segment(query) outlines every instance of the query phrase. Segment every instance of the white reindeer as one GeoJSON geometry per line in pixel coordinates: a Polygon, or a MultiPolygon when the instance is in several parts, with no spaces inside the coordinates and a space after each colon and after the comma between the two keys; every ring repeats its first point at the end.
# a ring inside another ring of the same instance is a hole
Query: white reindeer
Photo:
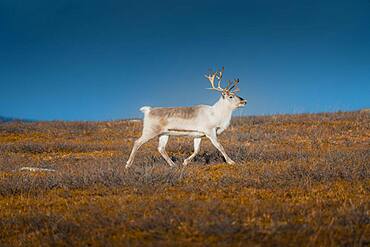
{"type": "Polygon", "coordinates": [[[236,164],[226,153],[223,147],[217,140],[217,135],[223,132],[230,124],[232,113],[235,109],[245,106],[247,101],[235,94],[240,91],[237,86],[239,79],[235,79],[233,83],[228,80],[228,85],[224,88],[221,87],[221,83],[224,67],[222,71],[211,72],[204,76],[210,81],[211,85],[209,89],[217,91],[221,93],[220,99],[212,106],[206,105],[199,105],[191,107],[153,108],[146,106],[140,108],[144,115],[142,136],[135,141],[132,151],[126,165],[126,169],[131,166],[138,150],[144,143],[155,137],[159,136],[159,142],[158,151],[171,167],[176,165],[170,158],[166,152],[165,147],[168,141],[170,135],[175,135],[190,136],[194,137],[194,153],[184,160],[183,164],[186,165],[199,153],[200,148],[201,138],[205,137],[209,138],[212,143],[222,154],[228,164],[236,164]],[[215,78],[219,79],[217,88],[214,83],[215,78]]]}

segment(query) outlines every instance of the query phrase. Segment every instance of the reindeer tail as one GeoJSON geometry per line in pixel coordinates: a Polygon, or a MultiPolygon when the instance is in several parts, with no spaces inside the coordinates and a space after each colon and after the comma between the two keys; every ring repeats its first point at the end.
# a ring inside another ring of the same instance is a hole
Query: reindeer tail
{"type": "Polygon", "coordinates": [[[144,106],[140,108],[141,109],[139,110],[145,114],[149,113],[151,109],[151,107],[149,106],[144,106]]]}

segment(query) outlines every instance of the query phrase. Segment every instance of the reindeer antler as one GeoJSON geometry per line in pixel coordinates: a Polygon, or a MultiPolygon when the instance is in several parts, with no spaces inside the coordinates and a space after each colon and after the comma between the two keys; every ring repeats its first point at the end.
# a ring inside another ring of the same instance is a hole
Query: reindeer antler
{"type": "Polygon", "coordinates": [[[209,80],[211,84],[211,88],[209,88],[207,89],[214,90],[221,92],[225,92],[233,94],[240,91],[237,85],[239,83],[239,79],[234,79],[234,82],[229,81],[231,80],[226,81],[228,82],[228,85],[224,88],[221,87],[221,83],[224,70],[224,67],[222,67],[221,71],[219,70],[215,71],[217,72],[212,72],[212,70],[210,68],[209,71],[210,73],[205,75],[205,77],[209,80]],[[214,83],[214,81],[216,77],[218,81],[218,83],[217,88],[214,83]],[[233,89],[234,89],[234,91],[230,91],[233,89]]]}
{"type": "Polygon", "coordinates": [[[234,83],[229,89],[230,92],[233,93],[239,92],[240,90],[237,85],[239,83],[239,79],[234,79],[234,83]],[[233,92],[230,91],[234,88],[235,88],[233,92]]]}
{"type": "Polygon", "coordinates": [[[222,68],[222,72],[217,71],[213,73],[211,69],[209,70],[210,74],[206,74],[205,77],[209,80],[211,84],[211,88],[208,88],[208,89],[222,92],[225,90],[220,86],[223,70],[222,68]],[[214,84],[214,81],[217,76],[218,82],[219,80],[217,89],[214,84]]]}
{"type": "Polygon", "coordinates": [[[216,75],[216,76],[218,80],[218,88],[221,88],[221,83],[224,70],[224,68],[223,66],[221,71],[217,70],[216,75]],[[217,73],[218,71],[218,75],[217,73]]]}

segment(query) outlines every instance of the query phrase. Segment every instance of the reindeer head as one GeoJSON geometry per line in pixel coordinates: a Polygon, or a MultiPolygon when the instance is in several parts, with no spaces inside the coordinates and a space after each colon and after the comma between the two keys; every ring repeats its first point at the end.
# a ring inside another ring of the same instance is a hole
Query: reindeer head
{"type": "Polygon", "coordinates": [[[221,92],[222,98],[223,101],[234,109],[245,106],[247,101],[235,94],[240,91],[237,85],[239,83],[239,79],[234,79],[233,83],[229,80],[227,81],[228,85],[224,88],[221,87],[222,76],[224,71],[224,67],[222,67],[222,71],[218,70],[216,72],[212,72],[212,70],[208,71],[210,72],[204,76],[209,80],[211,84],[211,88],[207,89],[214,90],[220,92],[221,92]],[[216,88],[214,82],[215,78],[217,78],[218,82],[218,86],[216,88]]]}

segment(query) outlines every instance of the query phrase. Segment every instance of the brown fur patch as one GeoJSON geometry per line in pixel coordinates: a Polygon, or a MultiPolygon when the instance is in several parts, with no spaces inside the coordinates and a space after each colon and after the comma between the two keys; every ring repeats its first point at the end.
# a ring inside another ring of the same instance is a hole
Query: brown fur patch
{"type": "Polygon", "coordinates": [[[164,108],[155,108],[151,109],[150,114],[150,115],[158,117],[162,118],[161,119],[174,117],[175,118],[189,119],[193,118],[197,115],[200,108],[199,106],[195,106],[193,107],[184,107],[164,108]]]}

